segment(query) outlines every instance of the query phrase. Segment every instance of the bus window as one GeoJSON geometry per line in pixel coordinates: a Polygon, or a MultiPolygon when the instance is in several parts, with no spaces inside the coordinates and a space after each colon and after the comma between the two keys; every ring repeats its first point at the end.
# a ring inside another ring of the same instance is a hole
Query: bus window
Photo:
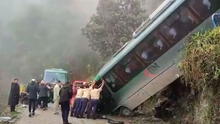
{"type": "Polygon", "coordinates": [[[105,77],[104,75],[104,79],[109,87],[110,87],[113,92],[115,92],[121,88],[124,84],[121,80],[122,79],[119,79],[117,75],[116,76],[113,72],[109,72],[105,77]]]}
{"type": "Polygon", "coordinates": [[[160,39],[158,34],[155,34],[155,37],[154,35],[150,35],[149,37],[144,40],[144,42],[140,43],[138,47],[136,48],[137,54],[142,61],[144,61],[145,64],[148,65],[150,64],[166,51],[168,48],[167,43],[166,45],[164,41],[161,37],[160,39]]]}
{"type": "Polygon", "coordinates": [[[160,26],[160,31],[168,40],[172,45],[179,41],[184,37],[199,24],[199,21],[196,17],[188,8],[182,7],[169,18],[165,23],[160,26]]]}
{"type": "Polygon", "coordinates": [[[144,65],[140,62],[137,59],[134,53],[131,53],[128,55],[116,66],[115,71],[122,79],[126,82],[130,81],[134,76],[142,70],[144,69],[144,65]]]}
{"type": "Polygon", "coordinates": [[[190,9],[191,9],[198,15],[196,16],[200,16],[198,17],[203,20],[205,19],[210,15],[211,11],[211,6],[212,6],[210,1],[212,0],[190,0],[189,7],[190,5],[190,9]]]}

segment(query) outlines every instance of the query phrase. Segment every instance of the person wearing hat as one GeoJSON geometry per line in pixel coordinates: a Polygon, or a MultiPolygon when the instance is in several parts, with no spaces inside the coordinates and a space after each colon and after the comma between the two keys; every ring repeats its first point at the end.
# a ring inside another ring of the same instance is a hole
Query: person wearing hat
{"type": "Polygon", "coordinates": [[[35,114],[35,109],[37,100],[37,96],[39,92],[39,88],[37,84],[35,79],[32,79],[30,83],[28,84],[27,89],[28,96],[29,102],[29,117],[36,115],[35,114]]]}

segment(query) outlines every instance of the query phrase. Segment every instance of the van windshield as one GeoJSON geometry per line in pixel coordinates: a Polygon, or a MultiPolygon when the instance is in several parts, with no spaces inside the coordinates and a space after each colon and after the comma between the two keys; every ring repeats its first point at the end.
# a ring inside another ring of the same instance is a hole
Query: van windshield
{"type": "Polygon", "coordinates": [[[45,72],[44,78],[44,82],[45,81],[49,83],[58,82],[59,81],[63,82],[63,83],[67,81],[67,77],[66,73],[51,72],[45,72]]]}
{"type": "Polygon", "coordinates": [[[212,19],[214,27],[216,27],[220,26],[220,13],[215,13],[214,15],[213,13],[212,19]]]}

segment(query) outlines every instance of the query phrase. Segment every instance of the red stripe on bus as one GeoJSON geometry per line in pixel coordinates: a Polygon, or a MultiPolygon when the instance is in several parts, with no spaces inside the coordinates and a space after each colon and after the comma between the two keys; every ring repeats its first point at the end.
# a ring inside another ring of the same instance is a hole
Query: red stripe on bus
{"type": "Polygon", "coordinates": [[[144,72],[144,75],[148,77],[153,78],[157,75],[150,72],[146,69],[144,72]]]}

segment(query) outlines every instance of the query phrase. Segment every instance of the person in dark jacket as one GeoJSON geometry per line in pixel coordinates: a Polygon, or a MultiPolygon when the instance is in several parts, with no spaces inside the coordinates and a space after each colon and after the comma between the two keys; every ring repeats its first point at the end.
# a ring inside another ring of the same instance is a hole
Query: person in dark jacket
{"type": "Polygon", "coordinates": [[[64,124],[70,124],[68,120],[69,113],[70,109],[70,100],[72,96],[72,90],[69,83],[68,81],[61,89],[59,93],[60,99],[59,104],[60,102],[62,115],[63,123],[64,124]]]}
{"type": "Polygon", "coordinates": [[[39,86],[39,98],[41,109],[42,107],[44,111],[45,110],[47,109],[48,97],[49,87],[47,87],[46,83],[43,81],[42,80],[39,86]],[[41,104],[43,101],[43,105],[41,104]]]}
{"type": "Polygon", "coordinates": [[[18,79],[16,78],[12,81],[11,86],[10,93],[8,101],[8,104],[10,107],[11,112],[15,112],[15,108],[17,104],[18,106],[19,101],[20,91],[20,87],[18,81],[18,79]]]}
{"type": "Polygon", "coordinates": [[[39,91],[39,88],[37,84],[35,79],[32,79],[30,83],[28,84],[27,89],[28,96],[29,102],[29,117],[36,115],[35,114],[35,109],[37,100],[37,96],[39,91]]]}

